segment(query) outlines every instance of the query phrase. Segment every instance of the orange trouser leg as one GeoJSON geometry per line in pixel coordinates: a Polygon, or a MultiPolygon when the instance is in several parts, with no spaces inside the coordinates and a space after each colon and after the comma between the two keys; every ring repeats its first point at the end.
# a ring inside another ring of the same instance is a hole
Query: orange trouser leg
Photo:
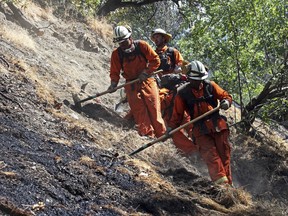
{"type": "Polygon", "coordinates": [[[223,130],[219,133],[216,133],[215,136],[216,148],[220,157],[224,168],[226,173],[227,179],[228,177],[229,184],[232,184],[232,178],[230,160],[231,162],[231,145],[228,140],[229,132],[229,130],[223,130]]]}
{"type": "Polygon", "coordinates": [[[222,132],[218,133],[214,133],[205,135],[201,135],[201,136],[196,138],[195,142],[199,147],[199,151],[201,156],[205,162],[208,168],[209,174],[212,180],[212,181],[216,181],[222,177],[226,176],[231,183],[232,183],[230,168],[230,148],[229,143],[228,143],[224,141],[225,135],[222,130],[222,132]],[[225,150],[226,153],[222,152],[221,154],[223,158],[224,160],[225,158],[225,168],[221,157],[218,151],[220,145],[222,150],[229,148],[229,152],[225,150]],[[222,153],[227,154],[224,159],[222,153]],[[228,168],[230,169],[226,171],[227,167],[228,168]]]}
{"type": "Polygon", "coordinates": [[[198,151],[198,149],[197,145],[194,144],[191,139],[188,138],[185,134],[184,129],[180,129],[182,130],[175,132],[172,136],[172,137],[174,144],[180,151],[182,153],[185,155],[188,155],[198,151]]]}
{"type": "MultiPolygon", "coordinates": [[[[173,134],[172,135],[173,142],[176,147],[177,148],[178,148],[183,155],[188,155],[196,152],[199,150],[197,145],[195,145],[191,139],[185,134],[185,130],[188,134],[189,133],[192,131],[189,132],[190,128],[189,127],[191,126],[187,126],[187,127],[182,129],[178,131],[173,134]]],[[[183,116],[183,118],[181,124],[182,125],[190,121],[190,119],[189,115],[185,113],[183,116]]],[[[164,117],[164,119],[167,123],[169,125],[170,116],[167,113],[164,117]]],[[[166,101],[168,105],[172,102],[170,101],[166,101]]]]}
{"type": "Polygon", "coordinates": [[[130,87],[129,85],[125,87],[127,98],[131,111],[133,117],[138,131],[139,135],[144,136],[149,136],[154,137],[154,130],[151,123],[149,114],[143,99],[142,100],[141,94],[138,92],[140,89],[138,85],[140,84],[132,84],[130,87]]]}
{"type": "Polygon", "coordinates": [[[149,119],[151,123],[155,133],[156,137],[159,137],[166,133],[166,128],[165,123],[162,117],[160,100],[159,91],[157,84],[154,78],[153,79],[149,78],[143,85],[144,85],[140,91],[141,91],[141,95],[147,108],[149,119]]]}

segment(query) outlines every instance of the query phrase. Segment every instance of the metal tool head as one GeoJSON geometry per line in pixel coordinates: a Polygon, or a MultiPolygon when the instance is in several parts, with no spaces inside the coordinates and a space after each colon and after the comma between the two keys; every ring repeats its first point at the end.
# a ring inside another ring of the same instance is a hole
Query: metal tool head
{"type": "Polygon", "coordinates": [[[73,92],[72,96],[74,103],[74,107],[78,110],[80,110],[82,108],[81,104],[81,100],[78,95],[79,94],[74,94],[73,92]]]}

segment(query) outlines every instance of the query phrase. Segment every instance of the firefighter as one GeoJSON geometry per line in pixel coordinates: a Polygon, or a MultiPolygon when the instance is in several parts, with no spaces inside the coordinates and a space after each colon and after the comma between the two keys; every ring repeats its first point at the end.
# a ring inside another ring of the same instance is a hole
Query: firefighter
{"type": "MultiPolygon", "coordinates": [[[[189,83],[183,87],[175,98],[173,113],[167,131],[169,131],[173,128],[180,126],[181,122],[179,121],[185,112],[189,113],[191,119],[198,117],[217,106],[218,99],[220,102],[220,108],[226,110],[231,106],[232,98],[228,92],[222,89],[219,85],[212,81],[207,81],[208,73],[203,64],[198,61],[192,61],[188,66],[188,71],[187,76],[189,83]]],[[[198,121],[193,124],[189,133],[194,143],[198,146],[200,154],[207,166],[212,181],[218,184],[226,183],[232,185],[232,180],[230,163],[231,155],[231,146],[228,140],[229,132],[228,126],[225,117],[220,115],[218,111],[208,116],[203,119],[198,121]]]]}
{"type": "MultiPolygon", "coordinates": [[[[160,28],[156,28],[158,29],[153,30],[151,34],[151,39],[156,46],[156,53],[160,56],[161,63],[158,70],[162,69],[163,71],[160,75],[156,75],[156,79],[158,80],[158,85],[161,89],[160,90],[161,106],[162,112],[162,116],[167,124],[168,124],[170,117],[167,113],[162,111],[170,109],[173,104],[174,95],[171,89],[162,88],[159,84],[163,75],[168,75],[173,73],[177,74],[182,73],[183,58],[180,52],[175,48],[167,46],[168,42],[172,39],[172,35],[168,33],[164,30],[160,28]]],[[[185,155],[189,155],[197,151],[196,145],[194,145],[190,139],[186,135],[186,129],[181,129],[183,130],[178,131],[172,135],[173,143],[177,147],[181,154],[185,155]]],[[[190,120],[188,115],[182,119],[183,124],[190,120]]]]}
{"type": "Polygon", "coordinates": [[[160,60],[158,55],[148,43],[142,40],[133,40],[132,36],[132,29],[124,26],[117,26],[114,30],[114,35],[113,42],[119,44],[118,48],[114,49],[111,56],[110,69],[110,77],[111,83],[108,89],[110,90],[117,87],[120,77],[120,72],[126,80],[128,82],[138,78],[140,81],[130,85],[125,85],[125,91],[127,95],[127,98],[139,135],[144,136],[155,137],[153,136],[160,137],[165,133],[166,127],[161,115],[161,109],[160,105],[159,92],[155,78],[149,76],[160,66],[160,60]]]}
{"type": "Polygon", "coordinates": [[[153,30],[151,34],[151,40],[153,41],[156,46],[156,52],[159,56],[161,61],[161,63],[158,69],[158,70],[162,69],[163,70],[162,75],[164,74],[175,73],[181,73],[182,71],[181,67],[183,62],[183,58],[181,54],[176,48],[170,47],[167,46],[168,42],[172,39],[172,35],[168,33],[164,30],[160,28],[156,28],[158,29],[153,30]]]}

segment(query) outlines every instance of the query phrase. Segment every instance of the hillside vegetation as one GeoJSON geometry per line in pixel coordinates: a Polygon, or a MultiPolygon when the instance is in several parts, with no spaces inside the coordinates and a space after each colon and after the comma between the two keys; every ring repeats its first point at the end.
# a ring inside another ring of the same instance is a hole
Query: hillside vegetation
{"type": "Polygon", "coordinates": [[[110,82],[109,77],[110,56],[113,49],[112,38],[112,26],[102,20],[86,19],[77,20],[63,14],[59,17],[54,8],[43,8],[29,1],[25,6],[16,5],[21,14],[35,29],[27,28],[11,8],[1,1],[0,20],[0,126],[0,215],[101,215],[105,216],[112,215],[237,215],[287,215],[288,194],[287,141],[287,131],[280,127],[270,128],[257,119],[254,125],[257,132],[254,137],[247,137],[237,129],[238,116],[239,112],[235,106],[225,113],[231,126],[232,158],[232,172],[234,179],[235,188],[224,188],[213,184],[209,179],[206,169],[198,155],[184,157],[178,153],[170,140],[158,143],[131,157],[127,155],[152,140],[139,136],[132,123],[124,120],[125,105],[121,112],[115,112],[114,107],[120,100],[119,91],[83,103],[81,110],[75,108],[71,94],[78,94],[82,99],[106,90],[110,82]]]}

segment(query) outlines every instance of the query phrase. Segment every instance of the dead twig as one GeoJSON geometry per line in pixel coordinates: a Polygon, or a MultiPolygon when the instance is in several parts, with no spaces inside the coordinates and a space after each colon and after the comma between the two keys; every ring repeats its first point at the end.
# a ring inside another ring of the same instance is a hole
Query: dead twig
{"type": "Polygon", "coordinates": [[[6,64],[8,71],[10,67],[10,65],[6,59],[2,56],[0,56],[0,59],[6,64]]]}
{"type": "Polygon", "coordinates": [[[0,92],[0,95],[6,99],[12,102],[17,104],[21,109],[23,111],[24,111],[23,107],[16,101],[15,101],[4,94],[0,92]]]}
{"type": "Polygon", "coordinates": [[[15,172],[5,171],[0,171],[0,177],[2,175],[7,178],[14,179],[12,178],[17,178],[17,174],[15,172]]]}
{"type": "Polygon", "coordinates": [[[6,167],[7,166],[4,161],[0,161],[0,169],[2,169],[6,167]]]}
{"type": "Polygon", "coordinates": [[[35,211],[42,210],[45,208],[45,203],[41,202],[39,202],[33,205],[24,205],[23,203],[23,205],[25,208],[26,209],[30,208],[35,211]]]}
{"type": "Polygon", "coordinates": [[[20,216],[29,216],[34,215],[36,214],[32,212],[24,209],[22,209],[18,207],[13,203],[6,198],[4,197],[0,197],[0,211],[9,215],[20,216]]]}

